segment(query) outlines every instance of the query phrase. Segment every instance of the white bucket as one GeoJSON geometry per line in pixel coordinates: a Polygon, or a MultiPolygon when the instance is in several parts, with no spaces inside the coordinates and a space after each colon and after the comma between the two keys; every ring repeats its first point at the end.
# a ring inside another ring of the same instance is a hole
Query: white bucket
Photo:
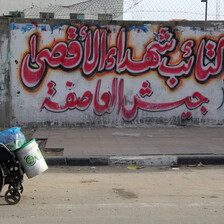
{"type": "Polygon", "coordinates": [[[34,177],[47,170],[48,168],[48,167],[42,155],[37,143],[36,143],[35,139],[34,139],[29,142],[25,144],[19,149],[16,152],[17,157],[23,168],[28,178],[30,178],[34,177]]]}

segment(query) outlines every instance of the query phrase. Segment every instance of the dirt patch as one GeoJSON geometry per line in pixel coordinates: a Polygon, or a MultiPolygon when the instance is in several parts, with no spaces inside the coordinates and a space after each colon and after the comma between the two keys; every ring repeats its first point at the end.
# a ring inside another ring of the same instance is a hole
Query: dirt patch
{"type": "Polygon", "coordinates": [[[63,153],[64,149],[62,148],[55,148],[47,149],[49,148],[44,148],[40,151],[42,151],[42,153],[45,157],[56,156],[63,156],[63,153]]]}
{"type": "Polygon", "coordinates": [[[216,196],[210,196],[210,198],[219,198],[216,196]]]}
{"type": "Polygon", "coordinates": [[[46,145],[47,139],[36,139],[36,141],[39,147],[39,149],[44,150],[46,145]]]}
{"type": "Polygon", "coordinates": [[[34,133],[36,130],[35,128],[21,128],[21,132],[23,133],[25,137],[27,142],[33,139],[32,137],[34,133]]]}
{"type": "Polygon", "coordinates": [[[43,156],[46,157],[63,156],[63,153],[64,149],[62,148],[46,148],[47,139],[36,139],[37,144],[38,142],[39,148],[40,149],[43,156]]]}
{"type": "Polygon", "coordinates": [[[99,181],[95,179],[92,179],[88,180],[84,180],[80,182],[82,183],[95,183],[99,182],[99,181]]]}
{"type": "Polygon", "coordinates": [[[125,190],[121,188],[113,188],[114,193],[115,193],[119,196],[126,199],[137,199],[138,197],[135,193],[128,191],[125,190]]]}

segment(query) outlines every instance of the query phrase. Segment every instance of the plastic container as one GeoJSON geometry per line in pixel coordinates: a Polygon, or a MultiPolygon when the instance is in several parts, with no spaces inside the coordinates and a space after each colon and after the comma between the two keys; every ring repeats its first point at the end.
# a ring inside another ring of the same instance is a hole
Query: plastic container
{"type": "Polygon", "coordinates": [[[48,167],[43,156],[42,155],[37,143],[35,139],[34,139],[29,142],[24,144],[21,148],[15,151],[16,155],[24,170],[24,171],[29,179],[34,177],[47,170],[49,168],[48,167]]]}

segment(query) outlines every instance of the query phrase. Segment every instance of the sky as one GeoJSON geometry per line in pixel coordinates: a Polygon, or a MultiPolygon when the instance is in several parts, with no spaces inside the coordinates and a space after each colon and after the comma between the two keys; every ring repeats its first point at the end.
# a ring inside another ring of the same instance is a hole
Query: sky
{"type": "MultiPolygon", "coordinates": [[[[165,20],[176,19],[197,20],[205,20],[205,3],[200,0],[124,0],[125,4],[124,12],[124,18],[132,20],[165,20]]],[[[224,0],[208,0],[208,20],[224,20],[224,0]]]]}

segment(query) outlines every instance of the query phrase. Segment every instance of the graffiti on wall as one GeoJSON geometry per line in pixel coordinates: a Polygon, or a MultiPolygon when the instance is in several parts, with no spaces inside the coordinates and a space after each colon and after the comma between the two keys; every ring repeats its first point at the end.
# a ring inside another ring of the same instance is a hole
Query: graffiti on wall
{"type": "MultiPolygon", "coordinates": [[[[148,102],[148,99],[153,93],[150,83],[147,80],[142,83],[142,86],[138,93],[133,98],[132,108],[128,109],[125,105],[126,97],[124,94],[124,79],[113,78],[112,84],[111,91],[105,92],[100,95],[101,78],[98,81],[95,90],[93,93],[89,90],[85,91],[83,95],[79,96],[73,91],[69,92],[63,105],[53,101],[53,98],[57,92],[56,87],[56,83],[53,81],[51,81],[47,84],[48,88],[47,96],[44,100],[40,110],[45,109],[49,111],[59,113],[64,112],[68,110],[74,110],[76,109],[82,111],[86,110],[92,103],[96,115],[102,115],[106,113],[111,113],[114,109],[117,103],[117,114],[121,113],[124,120],[130,121],[134,119],[137,115],[139,110],[142,110],[150,112],[162,112],[172,110],[183,105],[187,110],[194,110],[201,106],[201,112],[204,116],[207,112],[207,108],[203,105],[209,102],[209,99],[201,94],[200,92],[194,92],[191,96],[187,96],[182,99],[173,102],[159,103],[154,103],[148,102]],[[99,98],[101,101],[100,103],[99,98]]],[[[187,113],[183,112],[180,116],[184,119],[191,119],[191,112],[189,111],[187,113]]],[[[66,82],[66,87],[74,86],[74,84],[70,82],[66,82]]]]}
{"type": "MultiPolygon", "coordinates": [[[[41,95],[43,100],[38,107],[41,111],[48,111],[54,113],[62,113],[73,110],[86,111],[90,107],[95,115],[100,116],[113,113],[127,121],[131,121],[135,119],[140,111],[151,112],[166,112],[181,108],[175,116],[179,116],[184,120],[191,120],[192,112],[198,110],[200,115],[205,116],[208,112],[208,103],[211,102],[207,94],[199,89],[193,89],[190,93],[186,91],[178,95],[178,90],[184,85],[184,81],[190,79],[199,86],[206,86],[214,79],[222,77],[224,64],[224,35],[220,34],[215,37],[211,36],[201,36],[197,39],[193,36],[180,38],[180,32],[176,27],[160,26],[149,32],[147,27],[142,30],[140,26],[135,29],[120,26],[117,30],[113,27],[90,27],[86,25],[72,25],[60,30],[63,34],[64,38],[55,38],[48,44],[44,45],[42,39],[44,30],[31,32],[27,38],[27,50],[23,52],[19,66],[19,77],[23,88],[30,93],[39,93],[46,84],[47,92],[41,95]],[[55,70],[59,75],[68,74],[76,75],[80,73],[80,78],[91,83],[91,88],[85,87],[84,92],[80,94],[80,90],[71,79],[66,79],[64,87],[58,80],[58,75],[55,80],[52,72],[49,79],[48,73],[55,70]],[[150,77],[154,77],[162,82],[166,92],[177,94],[169,99],[169,93],[166,98],[152,99],[154,92],[160,90],[156,87],[152,86],[150,77]],[[138,78],[142,80],[141,86],[133,95],[131,101],[125,89],[131,88],[127,83],[127,79],[134,80],[138,78]],[[150,34],[141,47],[140,53],[138,47],[132,41],[133,36],[141,35],[146,32],[150,34]],[[103,90],[104,77],[112,74],[113,78],[108,84],[110,91],[103,90]],[[57,99],[58,94],[64,97],[64,101],[57,99]],[[63,89],[70,90],[68,94],[63,89]]],[[[224,106],[224,96],[223,100],[217,110],[224,106]]]]}
{"type": "Polygon", "coordinates": [[[224,35],[217,40],[209,39],[206,37],[202,38],[198,43],[192,39],[188,39],[181,43],[178,40],[174,32],[168,27],[160,27],[157,33],[154,33],[154,37],[150,39],[146,45],[141,58],[137,59],[134,58],[134,48],[128,45],[128,32],[125,27],[121,27],[117,33],[116,45],[111,47],[109,41],[111,32],[108,28],[102,29],[97,29],[93,30],[86,26],[79,27],[73,26],[68,26],[66,33],[66,37],[64,41],[55,42],[51,47],[47,46],[41,49],[39,48],[41,35],[37,33],[32,34],[29,39],[29,50],[22,59],[20,70],[21,81],[24,87],[30,91],[35,91],[40,87],[44,80],[49,69],[60,69],[64,71],[74,71],[80,68],[82,74],[85,78],[89,79],[98,74],[105,73],[112,71],[119,75],[139,76],[147,73],[149,75],[151,71],[156,71],[159,77],[164,79],[167,86],[171,89],[177,88],[180,84],[180,80],[191,76],[194,70],[195,80],[200,83],[207,83],[210,79],[215,78],[221,75],[223,70],[223,63],[224,35]],[[177,52],[178,48],[180,51],[180,56],[175,64],[173,61],[172,53],[177,52]]]}

